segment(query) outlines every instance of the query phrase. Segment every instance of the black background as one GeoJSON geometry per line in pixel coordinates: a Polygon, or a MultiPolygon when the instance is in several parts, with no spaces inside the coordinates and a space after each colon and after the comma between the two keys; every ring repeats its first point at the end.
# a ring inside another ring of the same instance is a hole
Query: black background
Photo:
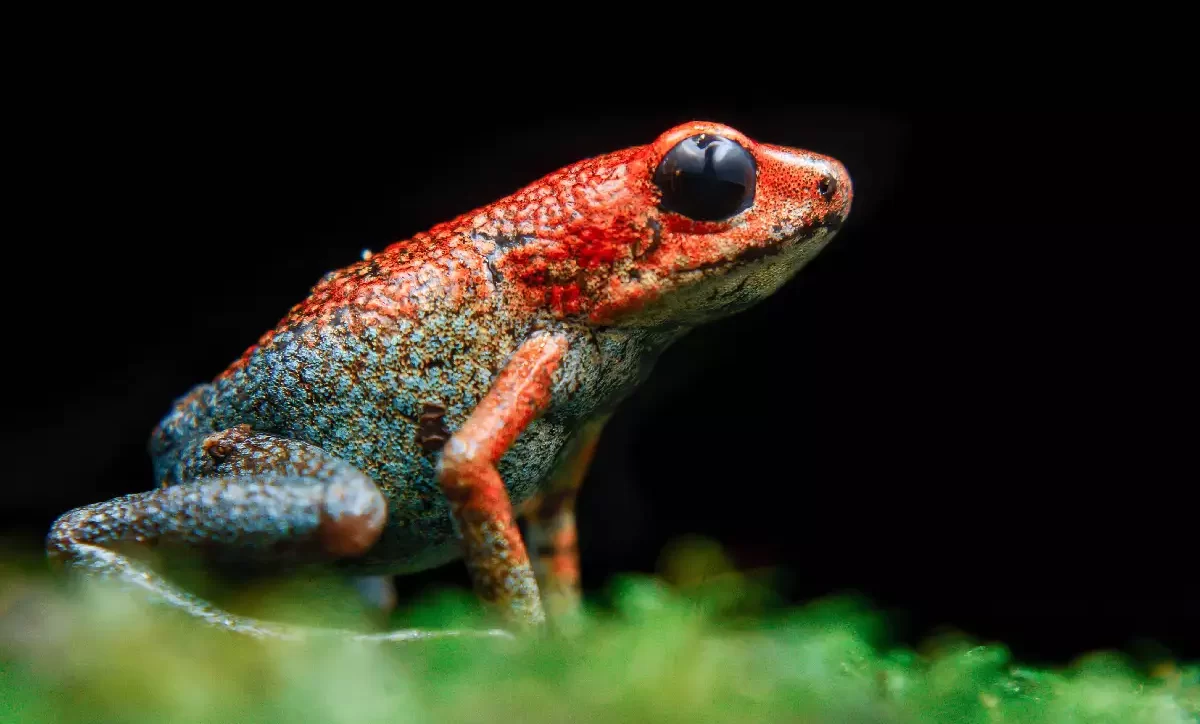
{"type": "MultiPolygon", "coordinates": [[[[756,139],[830,153],[845,162],[857,186],[850,221],[830,248],[791,284],[757,308],[695,332],[663,356],[652,379],[610,424],[583,494],[580,517],[585,582],[594,592],[618,571],[653,571],[665,543],[684,533],[721,541],[740,567],[777,566],[793,571],[788,593],[797,600],[853,589],[896,613],[900,634],[914,641],[943,623],[1008,644],[1023,658],[1057,660],[1149,636],[1189,659],[1200,656],[1200,576],[1196,576],[1194,416],[1186,351],[1196,326],[1185,300],[1193,285],[1174,253],[1196,241],[1178,211],[1194,210],[1188,148],[1197,118],[1106,106],[1046,106],[1017,97],[978,106],[950,101],[902,104],[869,99],[783,103],[752,91],[733,99],[706,93],[568,94],[564,101],[515,102],[496,78],[438,95],[397,82],[336,94],[280,85],[269,73],[207,83],[120,82],[103,73],[61,88],[21,148],[31,156],[19,211],[33,222],[9,233],[7,356],[4,525],[14,544],[34,551],[53,517],[71,507],[150,486],[146,436],[177,395],[216,374],[277,320],[323,272],[496,198],[577,159],[650,140],[674,123],[701,117],[731,124],[756,139]]],[[[466,582],[459,565],[416,579],[466,582]]]]}

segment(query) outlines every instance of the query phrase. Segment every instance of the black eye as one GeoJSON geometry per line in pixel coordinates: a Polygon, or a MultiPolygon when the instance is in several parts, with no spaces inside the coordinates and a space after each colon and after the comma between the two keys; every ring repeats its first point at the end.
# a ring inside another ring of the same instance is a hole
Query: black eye
{"type": "Polygon", "coordinates": [[[827,202],[836,193],[837,187],[837,180],[833,177],[823,177],[818,184],[818,192],[827,202]]]}
{"type": "Polygon", "coordinates": [[[726,219],[746,209],[753,204],[756,181],[756,165],[753,157],[745,148],[733,141],[713,134],[700,134],[680,142],[665,155],[656,171],[654,181],[662,191],[661,208],[700,221],[712,221],[726,219]]]}

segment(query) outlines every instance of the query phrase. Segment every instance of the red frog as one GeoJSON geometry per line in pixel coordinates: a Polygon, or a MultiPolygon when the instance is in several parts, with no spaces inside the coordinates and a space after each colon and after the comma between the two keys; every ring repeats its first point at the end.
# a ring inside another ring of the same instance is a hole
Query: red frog
{"type": "MultiPolygon", "coordinates": [[[[669,129],[652,142],[572,164],[496,202],[434,227],[321,278],[308,296],[219,376],[182,396],[153,432],[150,445],[158,488],[75,509],[56,520],[46,540],[50,559],[76,571],[118,578],[210,624],[252,635],[284,637],[303,635],[296,627],[232,615],[168,582],[128,548],[181,546],[238,567],[334,566],[361,578],[421,571],[463,557],[479,597],[498,608],[508,628],[543,627],[548,617],[575,610],[580,592],[573,502],[601,431],[616,405],[643,380],[664,348],[694,326],[747,308],[777,290],[832,240],[851,207],[852,183],[842,163],[821,154],[761,143],[719,123],[691,122],[669,129]],[[515,520],[525,517],[526,537],[515,520]]],[[[398,631],[364,636],[400,640],[437,632],[398,631]]]]}

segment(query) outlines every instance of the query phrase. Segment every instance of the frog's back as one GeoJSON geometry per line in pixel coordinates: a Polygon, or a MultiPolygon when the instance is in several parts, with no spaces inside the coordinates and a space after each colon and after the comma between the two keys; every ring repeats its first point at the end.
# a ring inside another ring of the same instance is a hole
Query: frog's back
{"type": "Polygon", "coordinates": [[[322,278],[305,301],[292,308],[284,319],[211,383],[197,387],[179,401],[154,432],[150,447],[159,480],[165,479],[176,461],[173,453],[194,437],[241,425],[314,444],[368,474],[390,498],[392,511],[445,520],[442,498],[434,476],[440,432],[458,428],[487,391],[493,379],[524,335],[528,325],[503,302],[485,256],[465,239],[458,243],[439,243],[424,235],[322,278]]]}

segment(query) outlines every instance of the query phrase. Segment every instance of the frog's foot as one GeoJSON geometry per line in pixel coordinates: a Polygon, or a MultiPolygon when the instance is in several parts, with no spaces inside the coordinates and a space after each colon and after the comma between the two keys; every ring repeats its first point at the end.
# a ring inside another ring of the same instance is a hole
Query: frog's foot
{"type": "MultiPolygon", "coordinates": [[[[334,637],[349,640],[371,643],[396,643],[417,642],[452,637],[483,637],[512,638],[511,634],[502,630],[439,630],[405,629],[372,633],[278,623],[230,613],[174,585],[139,561],[108,549],[96,543],[72,540],[71,534],[56,526],[52,534],[52,555],[75,570],[124,584],[147,595],[150,601],[168,606],[214,628],[259,639],[302,642],[334,637]]],[[[78,509],[69,515],[106,516],[112,510],[101,505],[78,509]]]]}
{"type": "MultiPolygon", "coordinates": [[[[175,547],[218,555],[226,561],[256,565],[327,563],[365,553],[378,540],[387,517],[386,501],[375,483],[353,467],[310,445],[238,428],[209,436],[183,450],[175,484],[168,478],[161,489],[121,497],[69,511],[55,522],[46,540],[50,560],[76,573],[114,579],[212,626],[260,638],[299,639],[331,634],[369,641],[412,641],[464,632],[403,631],[374,635],[271,623],[229,613],[173,585],[141,560],[138,550],[175,547]]],[[[503,632],[480,632],[484,635],[498,635],[503,632]]]]}

